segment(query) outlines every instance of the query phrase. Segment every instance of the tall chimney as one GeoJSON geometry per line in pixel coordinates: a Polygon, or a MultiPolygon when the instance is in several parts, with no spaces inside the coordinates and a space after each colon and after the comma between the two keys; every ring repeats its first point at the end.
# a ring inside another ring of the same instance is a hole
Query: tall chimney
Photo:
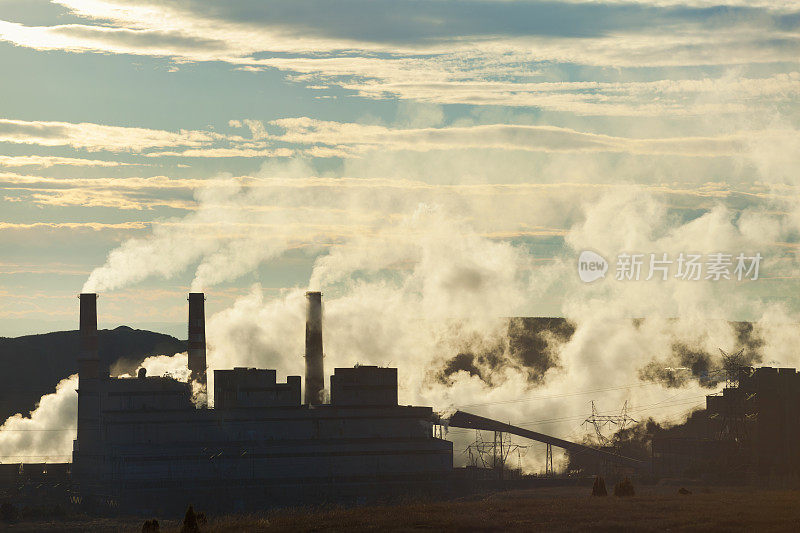
{"type": "Polygon", "coordinates": [[[190,372],[190,378],[203,384],[206,384],[206,344],[204,310],[205,293],[189,293],[188,346],[188,365],[190,372]]]}
{"type": "Polygon", "coordinates": [[[77,424],[77,437],[74,442],[72,475],[74,479],[95,479],[99,470],[100,464],[98,451],[102,441],[101,422],[102,399],[105,380],[108,378],[108,370],[100,361],[98,350],[97,311],[97,295],[93,293],[81,293],[79,297],[80,305],[79,335],[80,339],[78,403],[77,424]]]}
{"type": "Polygon", "coordinates": [[[100,378],[102,374],[98,350],[97,313],[97,294],[93,293],[82,293],[79,295],[80,305],[80,322],[79,320],[80,338],[79,376],[80,380],[100,378]]]}
{"type": "Polygon", "coordinates": [[[318,405],[322,403],[322,392],[324,388],[324,374],[322,328],[322,309],[321,292],[307,292],[306,297],[308,301],[306,329],[305,352],[306,371],[305,380],[305,403],[309,405],[318,405]]]}

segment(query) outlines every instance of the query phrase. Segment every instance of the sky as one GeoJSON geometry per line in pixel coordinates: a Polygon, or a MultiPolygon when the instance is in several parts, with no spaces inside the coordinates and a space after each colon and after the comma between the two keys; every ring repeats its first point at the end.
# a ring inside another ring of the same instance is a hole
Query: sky
{"type": "Polygon", "coordinates": [[[488,381],[462,371],[445,385],[431,381],[454,352],[495,348],[507,316],[564,316],[577,325],[576,334],[554,357],[560,364],[537,384],[550,412],[570,419],[556,429],[564,437],[590,398],[564,401],[558,390],[616,390],[605,407],[662,405],[667,419],[703,401],[705,384],[683,377],[641,389],[641,369],[649,363],[670,372],[686,371],[686,346],[705,354],[738,349],[741,342],[724,321],[753,320],[759,344],[752,361],[797,366],[800,260],[800,1],[791,0],[424,0],[228,0],[0,0],[0,337],[77,328],[77,293],[99,292],[100,328],[124,324],[185,337],[187,291],[206,292],[211,366],[258,365],[301,374],[303,291],[323,290],[326,304],[326,355],[333,364],[373,363],[400,366],[401,398],[440,408],[482,398],[510,420],[542,419],[541,406],[519,405],[513,398],[534,389],[510,353],[488,381]],[[605,277],[582,282],[577,259],[587,250],[606,263],[605,277]],[[703,265],[697,280],[681,272],[690,255],[703,265]],[[640,278],[624,267],[626,257],[643,263],[640,278]],[[668,270],[650,273],[655,258],[668,270]],[[676,382],[685,395],[674,400],[676,382]]]}
{"type": "MultiPolygon", "coordinates": [[[[748,210],[787,211],[796,194],[800,3],[792,1],[694,0],[586,1],[294,1],[0,0],[0,219],[0,335],[11,336],[74,327],[76,296],[90,273],[116,248],[132,239],[145,239],[164,225],[194,224],[190,239],[141,260],[171,264],[170,254],[187,254],[183,265],[149,265],[147,273],[103,291],[101,326],[128,324],[183,335],[186,293],[203,258],[236,239],[219,233],[248,232],[250,245],[275,249],[206,287],[211,310],[223,309],[257,283],[271,294],[307,284],[315,260],[332,246],[411,212],[409,206],[443,201],[484,235],[525,247],[542,263],[576,252],[564,244],[569,229],[581,216],[581,206],[616,188],[638,187],[666,203],[675,216],[688,220],[721,205],[735,218],[748,210]],[[361,205],[349,215],[320,211],[290,197],[314,185],[340,209],[372,193],[386,200],[381,213],[361,205]],[[208,188],[232,188],[264,189],[264,196],[216,206],[208,188]],[[200,211],[238,211],[235,223],[199,229],[191,219],[200,211]],[[273,232],[286,232],[279,245],[268,242],[273,232]],[[251,213],[275,208],[274,218],[251,213]]],[[[797,227],[764,237],[763,250],[730,250],[734,254],[780,248],[787,262],[764,273],[758,295],[783,300],[796,284],[797,227]]],[[[562,315],[558,287],[518,311],[534,315],[562,315]]]]}

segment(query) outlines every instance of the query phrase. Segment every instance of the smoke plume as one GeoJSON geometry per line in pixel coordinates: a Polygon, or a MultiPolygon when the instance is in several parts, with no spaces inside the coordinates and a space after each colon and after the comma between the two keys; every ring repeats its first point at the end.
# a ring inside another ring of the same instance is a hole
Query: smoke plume
{"type": "MultiPolygon", "coordinates": [[[[10,416],[0,427],[0,463],[37,462],[71,462],[72,443],[77,434],[78,375],[74,374],[58,383],[55,392],[42,396],[35,409],[26,416],[20,413],[10,416]]],[[[147,357],[138,368],[145,368],[149,376],[168,376],[184,382],[190,380],[186,353],[180,353],[172,356],[162,355],[147,357]]],[[[206,403],[205,392],[196,382],[192,382],[194,402],[199,405],[206,403]]],[[[134,379],[130,374],[121,374],[114,377],[134,379]]]]}
{"type": "Polygon", "coordinates": [[[71,460],[72,442],[77,436],[77,395],[78,375],[74,374],[60,381],[55,388],[55,392],[42,396],[35,409],[25,416],[20,413],[9,417],[0,427],[0,463],[18,463],[67,462],[71,460]]]}
{"type": "MultiPolygon", "coordinates": [[[[797,244],[800,222],[795,146],[753,144],[742,157],[760,179],[739,192],[711,183],[620,183],[606,173],[569,184],[483,183],[472,168],[468,180],[448,173],[465,167],[445,153],[436,153],[437,168],[429,180],[411,181],[401,176],[430,174],[429,168],[404,167],[396,157],[389,161],[396,180],[370,176],[369,169],[379,170],[379,155],[346,163],[341,172],[320,173],[304,160],[267,163],[257,177],[219,178],[197,192],[194,213],[155,225],[151,236],[122,243],[87,280],[84,291],[119,289],[152,276],[172,278],[193,267],[193,292],[237,279],[291,249],[316,257],[307,286],[288,288],[272,297],[259,285],[208,320],[209,367],[256,366],[277,369],[280,375],[302,375],[304,291],[324,291],[326,370],[358,363],[398,366],[401,404],[431,405],[441,411],[460,408],[575,440],[587,431],[581,424],[595,399],[601,411],[617,412],[627,399],[634,417],[679,418],[704,402],[704,396],[717,389],[722,350],[734,352],[744,348],[748,362],[797,366],[800,338],[796,302],[771,294],[771,282],[800,276],[797,244]],[[761,275],[756,281],[659,279],[618,280],[613,266],[621,253],[677,257],[682,254],[762,254],[761,275]],[[611,264],[606,278],[590,284],[579,281],[575,260],[583,250],[594,250],[611,264]],[[565,321],[526,335],[510,317],[561,315],[565,321]]],[[[474,433],[451,428],[449,435],[462,450],[474,433]]],[[[540,466],[543,446],[526,455],[527,468],[540,466]]]]}

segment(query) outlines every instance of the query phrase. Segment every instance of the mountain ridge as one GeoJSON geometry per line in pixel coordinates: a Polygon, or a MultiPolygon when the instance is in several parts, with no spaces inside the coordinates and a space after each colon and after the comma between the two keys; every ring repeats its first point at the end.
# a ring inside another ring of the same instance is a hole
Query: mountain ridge
{"type": "MultiPolygon", "coordinates": [[[[0,424],[7,418],[17,413],[28,414],[36,405],[42,395],[54,392],[56,385],[60,380],[78,372],[79,330],[66,330],[15,337],[0,337],[0,419],[0,424]]],[[[98,330],[99,357],[104,363],[121,371],[133,373],[144,358],[154,355],[172,355],[186,350],[186,341],[164,334],[122,325],[112,329],[98,330]]]]}

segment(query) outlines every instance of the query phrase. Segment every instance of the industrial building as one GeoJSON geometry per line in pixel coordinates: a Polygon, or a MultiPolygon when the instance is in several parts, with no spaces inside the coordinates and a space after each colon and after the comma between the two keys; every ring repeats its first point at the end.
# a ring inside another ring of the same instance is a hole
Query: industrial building
{"type": "MultiPolygon", "coordinates": [[[[192,400],[192,384],[167,377],[147,376],[143,370],[134,378],[112,378],[97,357],[97,295],[80,294],[80,330],[82,349],[79,374],[78,429],[73,451],[72,478],[84,496],[102,497],[123,506],[141,509],[185,506],[191,500],[204,508],[241,509],[319,501],[359,501],[366,498],[438,489],[453,469],[452,442],[434,437],[432,408],[398,405],[397,369],[369,366],[335,369],[330,379],[330,402],[325,404],[321,293],[309,292],[306,331],[306,373],[305,402],[301,402],[301,376],[288,376],[285,383],[278,383],[274,369],[238,368],[214,371],[214,407],[198,406],[192,400]]],[[[189,367],[195,384],[206,383],[206,355],[203,293],[189,294],[189,367]]]]}
{"type": "Polygon", "coordinates": [[[800,401],[800,373],[793,368],[753,367],[742,366],[732,370],[721,393],[707,396],[705,412],[695,421],[676,428],[666,435],[652,439],[653,471],[658,475],[733,476],[740,478],[783,478],[800,476],[800,401]]]}
{"type": "Polygon", "coordinates": [[[91,503],[133,512],[178,513],[190,502],[204,510],[228,512],[331,502],[354,503],[382,501],[409,494],[444,496],[479,490],[485,481],[503,480],[503,448],[492,463],[495,473],[453,468],[453,443],[444,439],[443,426],[493,432],[495,444],[509,434],[547,444],[548,472],[553,475],[552,447],[561,448],[585,463],[583,474],[644,475],[659,477],[703,475],[714,472],[739,476],[800,476],[800,374],[793,369],[737,368],[720,395],[708,395],[706,411],[693,415],[685,424],[660,430],[637,455],[618,447],[592,447],[458,410],[443,420],[429,407],[398,405],[398,369],[369,366],[335,369],[326,384],[323,348],[323,314],[321,293],[308,292],[305,339],[305,377],[289,376],[279,383],[276,369],[240,368],[213,370],[213,408],[201,400],[207,381],[204,294],[189,294],[188,345],[189,383],[165,376],[148,376],[142,368],[136,377],[111,377],[98,356],[97,295],[80,294],[80,345],[77,429],[71,464],[0,464],[0,492],[22,494],[28,486],[56,501],[66,493],[71,504],[91,503]]]}

